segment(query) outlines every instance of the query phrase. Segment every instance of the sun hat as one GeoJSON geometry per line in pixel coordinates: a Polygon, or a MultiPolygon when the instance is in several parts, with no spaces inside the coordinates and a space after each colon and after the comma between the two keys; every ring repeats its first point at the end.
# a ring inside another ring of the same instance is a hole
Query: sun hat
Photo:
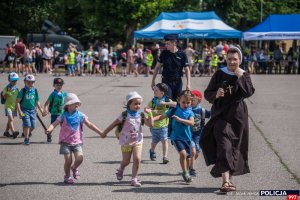
{"type": "Polygon", "coordinates": [[[68,93],[64,99],[64,106],[70,105],[76,103],[80,103],[81,105],[81,102],[77,96],[76,94],[72,93],[68,93]]]}
{"type": "Polygon", "coordinates": [[[126,97],[126,106],[130,100],[135,99],[139,99],[143,100],[142,96],[137,93],[136,91],[131,91],[133,92],[129,92],[126,97]]]}
{"type": "Polygon", "coordinates": [[[28,81],[35,82],[35,78],[34,75],[28,74],[30,75],[27,75],[25,76],[24,81],[28,81]]]}
{"type": "Polygon", "coordinates": [[[198,97],[200,99],[202,99],[202,93],[200,91],[196,90],[192,90],[192,95],[194,95],[198,97]]]}
{"type": "Polygon", "coordinates": [[[9,81],[15,81],[19,80],[19,77],[17,73],[13,72],[11,73],[10,73],[8,77],[9,77],[9,81]]]}

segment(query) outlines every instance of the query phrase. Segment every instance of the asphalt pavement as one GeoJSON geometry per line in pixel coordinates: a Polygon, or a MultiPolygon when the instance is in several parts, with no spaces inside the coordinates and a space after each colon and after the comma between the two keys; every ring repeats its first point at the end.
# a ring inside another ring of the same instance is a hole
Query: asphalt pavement
{"type": "MultiPolygon", "coordinates": [[[[299,119],[300,107],[300,76],[294,75],[253,75],[252,79],[256,92],[247,102],[249,113],[250,136],[249,161],[251,173],[233,178],[239,192],[225,195],[220,195],[215,192],[221,185],[221,179],[214,178],[209,174],[211,166],[207,167],[202,156],[196,162],[197,175],[191,184],[186,184],[182,179],[180,172],[179,157],[174,147],[170,145],[169,154],[170,163],[166,165],[162,164],[162,152],[161,143],[157,147],[157,161],[151,161],[148,154],[151,141],[149,128],[143,126],[144,134],[144,139],[142,159],[139,175],[142,182],[142,188],[135,188],[130,185],[132,163],[126,168],[124,178],[121,182],[116,179],[115,173],[121,159],[120,147],[113,130],[106,139],[102,139],[95,133],[84,126],[84,161],[80,168],[81,178],[72,185],[64,185],[63,180],[64,173],[63,169],[64,159],[59,153],[58,137],[59,127],[55,129],[52,143],[48,143],[41,124],[37,121],[37,127],[32,136],[30,146],[22,146],[23,138],[14,139],[3,137],[7,119],[4,115],[4,106],[1,104],[0,127],[0,200],[21,199],[119,199],[213,199],[286,199],[286,197],[257,197],[259,190],[285,190],[300,189],[300,163],[299,159],[300,151],[299,119]]],[[[62,77],[66,83],[63,88],[66,91],[78,94],[82,102],[80,110],[88,116],[90,121],[94,123],[103,130],[122,112],[126,94],[130,91],[137,91],[144,97],[143,108],[152,99],[153,93],[150,87],[151,77],[140,76],[136,78],[131,76],[125,77],[62,77]]],[[[38,75],[36,83],[43,104],[53,89],[52,85],[53,77],[49,75],[38,75]]],[[[192,82],[192,88],[198,89],[203,92],[211,77],[193,77],[192,82]]],[[[7,83],[7,75],[3,73],[0,77],[0,84],[1,90],[7,83]]],[[[15,123],[16,129],[21,131],[21,119],[16,119],[15,123]]],[[[47,126],[50,122],[50,117],[42,118],[47,126]]],[[[210,104],[204,100],[202,105],[206,108],[210,108],[210,104]]],[[[19,88],[24,87],[21,79],[18,83],[19,88]]]]}

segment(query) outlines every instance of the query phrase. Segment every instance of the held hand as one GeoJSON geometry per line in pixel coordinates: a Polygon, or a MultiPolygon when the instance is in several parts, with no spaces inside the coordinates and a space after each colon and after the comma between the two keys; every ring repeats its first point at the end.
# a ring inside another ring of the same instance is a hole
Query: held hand
{"type": "Polygon", "coordinates": [[[151,89],[154,90],[155,84],[155,82],[152,82],[151,85],[151,89]]]}
{"type": "Polygon", "coordinates": [[[186,85],[186,90],[189,90],[190,92],[190,85],[186,85]]]}
{"type": "Polygon", "coordinates": [[[51,134],[52,130],[48,128],[45,132],[46,135],[51,134]]]}
{"type": "Polygon", "coordinates": [[[224,97],[224,95],[225,93],[223,88],[219,88],[216,95],[216,98],[223,97],[224,97]]]}
{"type": "Polygon", "coordinates": [[[42,114],[43,117],[47,116],[48,112],[45,110],[42,114]]]}
{"type": "Polygon", "coordinates": [[[25,118],[25,115],[22,111],[19,115],[19,117],[21,120],[24,116],[25,118]]]}
{"type": "Polygon", "coordinates": [[[100,137],[104,139],[107,135],[103,133],[99,135],[102,136],[100,137]]]}
{"type": "Polygon", "coordinates": [[[180,122],[180,118],[178,116],[174,115],[171,117],[173,118],[177,121],[180,122]]]}
{"type": "Polygon", "coordinates": [[[144,112],[148,114],[149,113],[151,112],[151,108],[149,108],[148,106],[144,108],[144,112]]]}

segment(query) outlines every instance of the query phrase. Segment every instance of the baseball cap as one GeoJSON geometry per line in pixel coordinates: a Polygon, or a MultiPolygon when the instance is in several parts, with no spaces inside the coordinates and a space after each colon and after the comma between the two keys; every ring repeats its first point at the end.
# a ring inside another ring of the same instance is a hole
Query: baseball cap
{"type": "Polygon", "coordinates": [[[26,75],[24,79],[24,81],[30,81],[35,82],[35,77],[34,76],[29,74],[30,75],[26,75]]]}
{"type": "Polygon", "coordinates": [[[19,77],[17,73],[13,72],[11,73],[10,73],[8,77],[9,77],[9,81],[15,81],[19,80],[19,77]]]}
{"type": "Polygon", "coordinates": [[[177,40],[178,38],[178,34],[168,34],[164,36],[164,40],[166,41],[177,40]]]}
{"type": "Polygon", "coordinates": [[[198,97],[200,99],[202,99],[202,93],[200,91],[196,90],[192,90],[192,95],[194,95],[198,97]]]}
{"type": "Polygon", "coordinates": [[[81,105],[81,102],[76,94],[72,93],[67,93],[66,97],[64,99],[64,106],[70,105],[76,103],[80,103],[81,105]]]}
{"type": "Polygon", "coordinates": [[[64,84],[64,80],[61,78],[55,78],[53,82],[53,84],[64,84]]]}
{"type": "Polygon", "coordinates": [[[141,95],[140,95],[135,91],[131,91],[133,92],[129,92],[126,97],[126,106],[130,100],[138,98],[136,99],[143,99],[141,95]]]}

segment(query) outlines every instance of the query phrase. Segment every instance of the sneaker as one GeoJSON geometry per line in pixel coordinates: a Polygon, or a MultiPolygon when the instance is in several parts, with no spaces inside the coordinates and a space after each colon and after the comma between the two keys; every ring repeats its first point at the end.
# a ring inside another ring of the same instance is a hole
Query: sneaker
{"type": "Polygon", "coordinates": [[[3,135],[3,136],[8,137],[12,137],[12,135],[9,135],[11,134],[7,131],[5,131],[3,135]]]}
{"type": "Polygon", "coordinates": [[[137,187],[141,187],[141,183],[137,178],[133,178],[135,179],[132,179],[131,184],[132,186],[137,187]]]}
{"type": "Polygon", "coordinates": [[[152,161],[156,161],[156,153],[150,149],[149,152],[150,158],[152,161]]]}
{"type": "Polygon", "coordinates": [[[123,179],[123,175],[124,169],[123,170],[121,169],[117,169],[117,173],[116,174],[117,180],[119,180],[119,181],[123,179]]]}
{"type": "Polygon", "coordinates": [[[29,139],[27,138],[25,138],[23,144],[26,145],[30,145],[29,139]]]}
{"type": "Polygon", "coordinates": [[[20,134],[18,133],[20,132],[17,131],[13,132],[13,136],[12,134],[13,139],[18,138],[16,137],[20,134]]]}
{"type": "Polygon", "coordinates": [[[74,183],[73,179],[69,176],[64,176],[64,183],[67,184],[74,184],[74,183]]]}
{"type": "Polygon", "coordinates": [[[167,157],[163,157],[163,164],[165,164],[169,163],[169,159],[167,157]]]}
{"type": "Polygon", "coordinates": [[[182,173],[182,176],[185,182],[187,183],[191,183],[192,182],[192,178],[190,177],[189,173],[182,173]]]}
{"type": "Polygon", "coordinates": [[[80,179],[80,173],[77,167],[75,170],[75,168],[71,168],[72,170],[74,179],[80,179]]]}
{"type": "Polygon", "coordinates": [[[52,136],[53,135],[49,134],[47,136],[47,142],[50,143],[52,142],[52,136]]]}
{"type": "Polygon", "coordinates": [[[196,176],[197,174],[196,170],[192,168],[189,169],[189,174],[192,176],[196,176]]]}

